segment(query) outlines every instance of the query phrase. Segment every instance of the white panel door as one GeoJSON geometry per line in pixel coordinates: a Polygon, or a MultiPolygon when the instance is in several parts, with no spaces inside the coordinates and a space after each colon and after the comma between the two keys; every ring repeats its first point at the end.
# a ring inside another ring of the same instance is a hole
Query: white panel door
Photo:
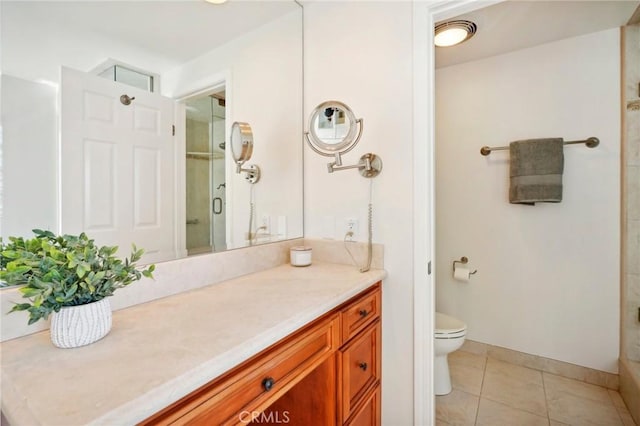
{"type": "Polygon", "coordinates": [[[119,254],[128,256],[132,243],[145,250],[144,262],[154,262],[176,258],[176,238],[175,183],[176,150],[172,127],[174,116],[174,103],[171,99],[79,71],[62,68],[61,103],[61,229],[62,233],[77,234],[84,231],[100,245],[119,245],[119,254]],[[120,96],[125,94],[135,99],[128,105],[121,103],[120,96]]]}

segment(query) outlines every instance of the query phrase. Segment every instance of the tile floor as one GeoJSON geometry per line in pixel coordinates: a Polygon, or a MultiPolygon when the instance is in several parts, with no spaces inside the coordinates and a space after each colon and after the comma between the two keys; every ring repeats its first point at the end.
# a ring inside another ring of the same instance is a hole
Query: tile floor
{"type": "Polygon", "coordinates": [[[524,367],[469,352],[459,350],[449,355],[449,361],[453,390],[449,395],[436,397],[436,426],[476,425],[481,426],[534,426],[543,425],[552,426],[571,425],[636,426],[618,392],[587,383],[524,367]]]}

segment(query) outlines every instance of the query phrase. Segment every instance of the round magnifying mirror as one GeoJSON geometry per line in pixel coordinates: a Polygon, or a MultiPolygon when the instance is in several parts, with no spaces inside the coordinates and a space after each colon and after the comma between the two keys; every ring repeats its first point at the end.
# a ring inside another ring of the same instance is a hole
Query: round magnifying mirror
{"type": "Polygon", "coordinates": [[[315,148],[328,154],[332,154],[338,152],[346,152],[352,148],[358,140],[357,121],[353,113],[349,107],[343,103],[338,101],[326,101],[317,106],[312,113],[310,117],[308,138],[315,148]]]}
{"type": "Polygon", "coordinates": [[[253,135],[251,127],[248,123],[240,122],[234,122],[231,131],[231,152],[235,162],[240,165],[249,160],[251,157],[253,149],[253,135]]]}

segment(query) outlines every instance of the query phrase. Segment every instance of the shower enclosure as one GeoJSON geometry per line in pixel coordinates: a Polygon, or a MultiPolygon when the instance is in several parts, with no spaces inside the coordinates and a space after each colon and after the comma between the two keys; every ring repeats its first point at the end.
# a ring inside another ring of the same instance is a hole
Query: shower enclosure
{"type": "Polygon", "coordinates": [[[186,241],[188,255],[226,250],[226,214],[225,151],[226,147],[225,128],[225,95],[223,91],[192,98],[186,101],[186,241]]]}

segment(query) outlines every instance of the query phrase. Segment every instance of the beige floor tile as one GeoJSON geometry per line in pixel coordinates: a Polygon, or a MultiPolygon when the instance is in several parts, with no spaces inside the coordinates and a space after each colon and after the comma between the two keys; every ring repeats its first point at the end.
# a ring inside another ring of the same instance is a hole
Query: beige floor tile
{"type": "Polygon", "coordinates": [[[454,389],[450,394],[436,397],[436,417],[437,421],[444,422],[449,425],[456,426],[470,426],[474,425],[477,412],[479,397],[456,389],[454,389]]]}
{"type": "Polygon", "coordinates": [[[538,415],[547,416],[547,410],[541,372],[524,367],[514,365],[489,358],[487,361],[481,395],[484,398],[499,402],[514,408],[523,410],[538,415]]]}
{"type": "Polygon", "coordinates": [[[482,370],[484,370],[486,364],[487,358],[486,356],[476,354],[469,352],[459,350],[455,351],[448,355],[449,364],[452,365],[453,364],[457,365],[464,364],[464,365],[482,370]]]}
{"type": "Polygon", "coordinates": [[[481,398],[479,406],[476,425],[481,426],[549,426],[549,421],[546,417],[542,417],[489,400],[481,398]]]}
{"type": "Polygon", "coordinates": [[[552,398],[559,394],[568,394],[598,402],[609,405],[613,405],[613,402],[606,388],[586,383],[579,381],[558,376],[553,374],[543,373],[544,384],[547,398],[552,398]]]}
{"type": "Polygon", "coordinates": [[[592,399],[584,398],[568,393],[555,392],[553,396],[548,395],[547,403],[550,419],[577,426],[590,425],[615,426],[621,426],[622,424],[620,417],[613,404],[605,404],[592,399]]]}
{"type": "Polygon", "coordinates": [[[457,351],[449,355],[449,363],[451,379],[453,388],[457,389],[479,396],[481,391],[484,372],[484,366],[486,361],[485,357],[466,352],[457,351]]]}
{"type": "Polygon", "coordinates": [[[550,426],[570,426],[565,423],[559,422],[554,420],[550,420],[550,426]]]}
{"type": "Polygon", "coordinates": [[[468,352],[483,356],[486,356],[490,345],[479,342],[473,341],[466,338],[460,351],[468,352]]]}

